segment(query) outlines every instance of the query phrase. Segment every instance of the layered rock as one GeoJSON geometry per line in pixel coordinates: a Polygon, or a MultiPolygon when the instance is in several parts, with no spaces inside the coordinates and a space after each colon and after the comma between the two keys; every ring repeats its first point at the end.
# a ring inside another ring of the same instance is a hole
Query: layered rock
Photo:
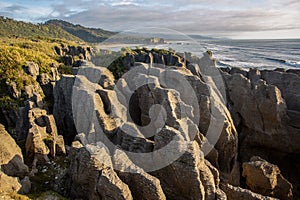
{"type": "Polygon", "coordinates": [[[10,193],[14,193],[18,192],[21,188],[21,184],[19,183],[18,178],[14,177],[7,176],[6,174],[1,171],[0,172],[0,194],[5,193],[3,192],[10,193]]]}
{"type": "Polygon", "coordinates": [[[229,184],[221,184],[221,186],[222,190],[226,193],[228,200],[246,199],[249,200],[278,200],[277,198],[269,197],[258,194],[253,192],[249,190],[238,187],[233,186],[229,184]]]}
{"type": "Polygon", "coordinates": [[[56,83],[56,85],[54,89],[54,102],[53,113],[56,123],[60,135],[63,135],[66,142],[66,144],[71,144],[74,139],[74,138],[77,133],[74,122],[73,118],[72,107],[72,91],[75,79],[75,77],[70,75],[62,75],[60,80],[56,83]]]}
{"type": "Polygon", "coordinates": [[[28,177],[28,167],[24,164],[23,160],[23,156],[20,147],[16,143],[12,137],[7,133],[3,125],[0,124],[0,194],[5,193],[11,194],[16,193],[29,193],[31,188],[31,183],[28,177]]]}
{"type": "Polygon", "coordinates": [[[166,198],[160,183],[159,179],[147,173],[142,169],[134,165],[132,162],[124,152],[118,149],[117,149],[114,154],[113,159],[113,165],[118,169],[117,173],[121,180],[128,185],[131,191],[132,195],[134,199],[139,199],[160,200],[165,200],[166,198]]]}
{"type": "Polygon", "coordinates": [[[70,165],[69,170],[67,174],[66,186],[68,195],[71,198],[98,199],[121,199],[128,200],[132,199],[132,196],[128,186],[123,182],[121,180],[114,171],[112,166],[111,159],[105,147],[98,143],[98,146],[94,146],[88,145],[87,148],[79,148],[81,149],[72,148],[69,155],[70,161],[70,165]]]}
{"type": "Polygon", "coordinates": [[[228,71],[232,74],[224,73],[223,75],[227,89],[228,106],[239,134],[240,148],[240,159],[244,162],[249,161],[252,156],[259,156],[279,166],[282,173],[294,186],[294,192],[299,193],[299,176],[296,172],[300,165],[298,161],[300,157],[299,138],[300,129],[297,127],[298,111],[297,103],[299,99],[299,91],[297,88],[300,78],[296,73],[289,73],[282,70],[271,71],[250,69],[249,71],[233,70],[228,71]]]}
{"type": "MultiPolygon", "coordinates": [[[[119,80],[116,86],[117,90],[104,89],[99,83],[100,76],[95,76],[100,69],[91,65],[92,70],[83,68],[76,77],[73,92],[75,103],[73,110],[77,131],[81,133],[76,138],[83,144],[96,145],[100,141],[106,145],[110,153],[114,152],[115,145],[120,148],[114,156],[114,165],[118,175],[129,187],[134,198],[139,199],[150,198],[148,190],[153,191],[154,199],[165,199],[164,194],[169,199],[226,199],[226,195],[219,187],[219,176],[218,169],[222,168],[222,180],[232,182],[239,172],[234,169],[237,153],[237,138],[234,126],[228,112],[215,88],[201,81],[201,77],[196,77],[187,70],[182,69],[179,74],[174,67],[168,76],[182,76],[187,79],[186,83],[195,89],[202,103],[198,102],[197,95],[191,102],[191,97],[184,93],[184,90],[178,89],[178,82],[171,80],[159,80],[159,74],[168,73],[166,69],[159,66],[151,69],[146,65],[142,63],[137,74],[129,74],[126,78],[119,80]],[[216,118],[211,119],[216,124],[220,123],[221,141],[209,141],[199,132],[199,128],[209,129],[202,124],[210,124],[210,113],[206,113],[208,121],[204,122],[195,116],[197,113],[193,106],[197,107],[202,106],[201,110],[210,112],[210,100],[217,103],[213,103],[212,107],[217,108],[214,113],[216,118]],[[212,149],[217,154],[210,156],[217,168],[213,167],[204,157],[201,148],[208,148],[210,142],[217,142],[216,149],[212,149]],[[148,157],[147,153],[157,152],[153,157],[148,157]],[[170,143],[172,145],[164,151],[164,146],[170,143]],[[156,104],[162,105],[163,109],[153,106],[156,104]],[[210,99],[210,89],[214,95],[210,99]],[[86,104],[85,108],[77,105],[86,104]],[[130,174],[134,169],[137,174],[130,174]],[[173,152],[175,157],[169,157],[173,152]],[[151,175],[146,171],[153,171],[151,175]],[[156,133],[149,130],[155,131],[160,130],[156,133]],[[222,157],[218,158],[219,153],[222,157]]],[[[81,147],[78,142],[73,146],[81,147]]]]}
{"type": "Polygon", "coordinates": [[[26,62],[26,63],[23,67],[24,72],[28,74],[29,75],[31,75],[36,81],[38,74],[39,76],[39,68],[38,64],[37,64],[33,62],[26,62]]]}
{"type": "MultiPolygon", "coordinates": [[[[134,54],[127,54],[122,63],[129,72],[118,80],[114,80],[112,73],[105,68],[94,66],[87,62],[81,62],[76,76],[63,75],[54,85],[54,80],[44,74],[37,74],[34,67],[23,69],[38,80],[42,88],[32,85],[25,90],[30,102],[19,111],[6,116],[19,117],[18,134],[22,139],[28,134],[26,145],[27,156],[33,160],[33,166],[40,161],[48,161],[48,155],[54,157],[58,154],[65,155],[64,139],[71,145],[69,154],[70,166],[60,183],[64,185],[62,191],[68,198],[99,199],[254,199],[292,199],[292,189],[296,197],[298,188],[299,144],[298,102],[299,98],[298,90],[299,76],[296,72],[247,70],[239,69],[223,69],[223,78],[218,70],[214,70],[215,62],[210,52],[206,52],[203,57],[193,64],[172,53],[152,52],[134,54]],[[54,117],[45,111],[42,99],[34,94],[42,89],[47,97],[54,98],[54,117]],[[255,155],[259,155],[265,159],[250,158],[255,155]],[[244,163],[242,168],[238,159],[244,163]],[[239,179],[241,169],[243,178],[239,179]],[[277,165],[270,164],[266,160],[277,165]]],[[[71,57],[69,61],[81,51],[76,47],[67,48],[56,48],[57,54],[71,57]]]]}
{"type": "Polygon", "coordinates": [[[57,153],[63,156],[66,152],[63,138],[58,136],[57,130],[54,118],[52,115],[47,115],[47,111],[38,108],[34,108],[29,111],[28,115],[30,126],[26,141],[26,152],[27,158],[31,160],[33,168],[37,167],[36,166],[37,162],[41,161],[48,162],[49,158],[48,157],[48,153],[53,157],[55,157],[57,153]]]}
{"type": "Polygon", "coordinates": [[[250,162],[243,163],[243,176],[246,180],[246,185],[253,191],[259,193],[263,195],[276,197],[283,200],[288,199],[292,199],[293,196],[292,191],[293,187],[292,184],[287,181],[282,175],[279,169],[276,165],[271,164],[264,160],[258,157],[252,157],[250,162]]]}
{"type": "Polygon", "coordinates": [[[288,124],[292,127],[298,129],[300,129],[299,121],[300,119],[300,96],[299,92],[300,82],[300,78],[299,73],[294,73],[298,71],[296,70],[287,72],[269,71],[268,71],[264,70],[266,71],[261,71],[261,78],[267,82],[269,84],[274,85],[280,89],[282,96],[285,100],[287,107],[288,124]]]}
{"type": "Polygon", "coordinates": [[[6,174],[10,176],[25,177],[28,173],[28,167],[24,164],[23,160],[23,156],[20,147],[16,144],[14,140],[6,131],[3,125],[0,124],[0,162],[1,170],[6,174]]]}

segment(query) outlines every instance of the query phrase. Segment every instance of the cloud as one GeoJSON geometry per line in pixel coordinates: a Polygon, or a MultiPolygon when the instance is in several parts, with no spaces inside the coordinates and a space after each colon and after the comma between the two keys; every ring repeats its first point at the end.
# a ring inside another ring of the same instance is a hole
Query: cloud
{"type": "Polygon", "coordinates": [[[137,27],[150,26],[175,29],[185,33],[216,35],[222,36],[225,35],[237,35],[250,32],[285,31],[293,30],[294,33],[300,30],[300,23],[298,20],[300,17],[300,0],[289,0],[285,1],[277,0],[266,0],[260,1],[246,0],[242,1],[230,0],[217,0],[213,1],[201,0],[175,0],[171,1],[151,0],[103,0],[99,1],[83,0],[64,0],[51,3],[49,1],[50,7],[41,7],[37,13],[37,7],[28,7],[15,4],[6,5],[5,9],[0,6],[0,13],[10,13],[11,16],[15,15],[20,16],[22,12],[25,17],[37,20],[44,20],[52,18],[62,19],[90,27],[98,27],[110,30],[119,31],[133,29],[137,27]]]}

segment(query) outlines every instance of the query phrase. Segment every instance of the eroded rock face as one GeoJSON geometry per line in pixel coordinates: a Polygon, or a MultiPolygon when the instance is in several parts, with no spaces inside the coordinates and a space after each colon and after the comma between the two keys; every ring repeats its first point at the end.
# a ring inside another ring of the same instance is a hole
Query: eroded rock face
{"type": "Polygon", "coordinates": [[[132,199],[132,196],[128,186],[123,182],[120,179],[114,171],[112,167],[111,159],[104,145],[98,145],[98,147],[89,145],[91,146],[87,146],[89,151],[85,148],[76,149],[72,148],[69,155],[70,161],[70,166],[67,175],[66,187],[70,198],[98,199],[124,199],[122,200],[132,199]]]}
{"type": "MultiPolygon", "coordinates": [[[[74,98],[76,105],[91,105],[86,107],[74,106],[73,110],[77,129],[80,133],[76,139],[81,142],[73,145],[80,149],[81,144],[92,146],[100,141],[108,146],[109,151],[115,151],[111,145],[121,148],[114,155],[113,163],[118,175],[128,186],[134,198],[139,199],[166,199],[221,199],[226,199],[226,195],[218,186],[220,181],[218,169],[222,164],[222,179],[229,181],[232,176],[233,165],[236,161],[237,151],[237,136],[229,113],[216,92],[212,98],[217,101],[213,106],[218,107],[216,112],[222,117],[215,119],[223,122],[220,128],[222,140],[217,145],[217,150],[223,157],[219,160],[215,159],[216,168],[205,159],[201,150],[206,140],[203,134],[199,132],[199,127],[203,126],[200,120],[194,120],[192,103],[200,106],[195,95],[195,101],[191,102],[188,95],[184,95],[175,90],[177,82],[160,82],[156,76],[149,75],[148,70],[155,74],[164,73],[164,69],[159,67],[151,69],[142,64],[140,73],[127,77],[130,80],[137,81],[134,83],[142,83],[141,87],[137,87],[133,82],[126,82],[125,79],[120,79],[116,86],[119,92],[104,88],[99,85],[99,77],[95,76],[97,69],[84,69],[86,77],[78,75],[74,87],[73,94],[81,98],[74,98]],[[172,150],[156,155],[159,160],[147,159],[143,154],[161,149],[172,141],[172,150]],[[173,160],[166,159],[174,150],[179,151],[179,155],[173,160]],[[162,129],[152,136],[147,130],[157,130],[161,125],[162,129]],[[152,106],[156,104],[162,105],[166,111],[162,112],[156,107],[152,106]],[[128,96],[130,96],[128,112],[126,105],[128,96]],[[139,159],[133,154],[124,152],[140,153],[139,159]],[[138,174],[129,174],[130,170],[137,170],[138,174]],[[146,173],[150,169],[155,169],[153,173],[146,173]],[[158,167],[162,163],[166,164],[164,168],[158,167]],[[180,139],[173,141],[174,135],[180,139]],[[94,122],[93,126],[88,125],[89,122],[94,122]],[[148,80],[147,84],[143,84],[144,80],[148,80]],[[149,190],[153,192],[151,198],[149,190]],[[133,122],[127,122],[130,118],[133,122]],[[126,162],[128,167],[123,166],[126,162]],[[165,125],[160,123],[165,121],[165,125]],[[95,71],[89,76],[90,72],[95,71]]],[[[208,86],[199,78],[195,76],[187,70],[183,69],[182,75],[190,81],[186,82],[194,87],[199,94],[199,98],[203,99],[201,106],[209,112],[210,101],[206,100],[210,94],[208,86]]],[[[210,117],[209,118],[207,122],[209,125],[210,117]]]]}
{"type": "Polygon", "coordinates": [[[57,152],[58,155],[64,155],[66,152],[64,145],[64,141],[62,136],[58,136],[56,125],[53,115],[48,115],[46,110],[44,110],[37,108],[35,108],[30,110],[29,111],[28,115],[30,126],[26,141],[26,152],[27,158],[31,160],[33,168],[37,167],[36,166],[37,162],[41,161],[43,162],[48,161],[48,154],[55,158],[57,152]]]}
{"type": "Polygon", "coordinates": [[[249,200],[278,200],[277,198],[269,197],[258,194],[253,192],[249,190],[238,187],[233,186],[229,184],[221,184],[221,186],[222,190],[226,193],[228,200],[246,199],[249,200]]]}
{"type": "Polygon", "coordinates": [[[0,124],[0,162],[1,170],[6,174],[10,176],[23,177],[27,175],[28,173],[28,167],[24,164],[23,160],[23,156],[20,148],[16,143],[12,137],[7,133],[3,125],[0,124]]]}
{"type": "Polygon", "coordinates": [[[7,176],[6,174],[1,171],[0,172],[0,194],[5,192],[8,193],[12,193],[17,192],[21,189],[21,185],[18,180],[18,178],[14,177],[7,176]]]}
{"type": "Polygon", "coordinates": [[[279,169],[276,165],[271,164],[264,160],[258,157],[252,157],[250,162],[243,163],[243,176],[246,180],[246,185],[253,191],[263,195],[276,197],[280,199],[292,199],[293,196],[292,191],[293,187],[292,184],[287,181],[282,175],[279,169]]]}
{"type": "Polygon", "coordinates": [[[38,64],[37,64],[33,62],[26,62],[26,66],[25,64],[23,67],[24,72],[28,74],[29,75],[31,75],[36,81],[36,79],[39,74],[39,68],[38,64]]]}
{"type": "Polygon", "coordinates": [[[299,168],[300,164],[298,161],[300,157],[299,140],[298,136],[300,132],[298,125],[298,107],[296,106],[299,99],[298,83],[300,80],[297,73],[288,73],[284,70],[268,71],[263,70],[261,71],[252,69],[245,73],[240,71],[232,74],[222,73],[226,83],[226,87],[228,102],[228,107],[231,113],[234,122],[239,134],[240,152],[238,152],[243,163],[249,161],[251,157],[257,155],[279,166],[282,173],[294,186],[294,191],[299,194],[299,177],[298,173],[294,173],[299,168]]]}
{"type": "Polygon", "coordinates": [[[277,86],[280,90],[283,98],[285,99],[287,106],[289,110],[293,110],[300,111],[299,89],[300,85],[300,79],[299,75],[291,73],[274,71],[262,71],[261,74],[261,78],[267,82],[269,84],[277,86]]]}
{"type": "Polygon", "coordinates": [[[117,149],[114,155],[113,160],[113,165],[118,167],[117,168],[117,173],[121,180],[128,185],[131,191],[132,195],[134,199],[138,199],[161,200],[165,200],[166,198],[160,183],[159,179],[147,173],[142,169],[134,165],[124,152],[117,149]]]}
{"type": "Polygon", "coordinates": [[[16,143],[12,137],[7,133],[3,125],[0,124],[0,193],[17,193],[17,192],[25,194],[29,193],[31,188],[31,183],[28,177],[28,167],[24,164],[23,160],[23,156],[20,147],[16,143]]]}
{"type": "Polygon", "coordinates": [[[59,129],[59,134],[64,136],[64,137],[66,144],[71,144],[74,139],[74,138],[77,133],[74,123],[72,109],[72,91],[75,79],[75,77],[70,75],[62,75],[60,80],[56,83],[54,90],[54,102],[53,113],[56,123],[58,131],[59,129]]]}
{"type": "MultiPolygon", "coordinates": [[[[296,128],[290,126],[290,120],[287,116],[287,105],[279,89],[263,80],[261,72],[257,70],[227,70],[230,74],[224,73],[223,77],[217,72],[211,71],[204,66],[214,66],[215,61],[207,52],[197,65],[189,66],[189,70],[183,67],[168,67],[176,72],[171,72],[171,79],[160,79],[161,76],[167,77],[165,66],[152,64],[151,69],[147,64],[137,63],[133,66],[128,62],[132,70],[141,67],[138,73],[126,75],[114,84],[114,80],[110,73],[105,73],[102,68],[98,68],[88,63],[84,64],[76,77],[65,77],[72,79],[67,86],[68,98],[73,95],[72,103],[68,105],[71,109],[78,134],[72,145],[70,156],[71,166],[67,176],[68,194],[71,198],[105,199],[109,197],[123,199],[227,199],[255,199],[276,199],[269,196],[285,199],[290,199],[292,189],[291,184],[283,178],[278,168],[264,161],[258,160],[243,164],[243,175],[246,179],[246,184],[252,191],[240,188],[240,165],[237,159],[240,152],[240,160],[246,161],[258,151],[256,147],[276,150],[287,153],[298,152],[297,140],[291,140],[298,132],[288,132],[296,128]],[[176,73],[183,77],[195,92],[195,98],[188,92],[175,88],[185,83],[177,77],[176,73]],[[257,190],[259,181],[255,182],[260,174],[265,181],[263,185],[268,181],[270,187],[266,188],[267,193],[257,190]],[[215,81],[221,81],[224,77],[226,85],[221,87],[215,81]],[[226,91],[229,99],[226,104],[222,90],[226,91]],[[167,151],[159,151],[170,144],[174,145],[167,151]],[[197,119],[196,107],[199,107],[200,119],[197,119]],[[147,157],[147,153],[158,152],[151,157],[147,157]],[[177,159],[171,159],[173,154],[178,154],[177,159]],[[161,111],[157,105],[161,105],[165,111],[161,111]],[[239,153],[237,144],[241,140],[239,153]],[[272,169],[270,174],[261,172],[267,172],[272,169]],[[258,165],[251,163],[262,162],[258,165]],[[248,177],[254,176],[255,180],[248,177]]],[[[167,61],[158,55],[150,56],[140,59],[149,59],[149,64],[154,58],[160,62],[167,61]]],[[[268,153],[260,151],[268,157],[268,153]]]]}

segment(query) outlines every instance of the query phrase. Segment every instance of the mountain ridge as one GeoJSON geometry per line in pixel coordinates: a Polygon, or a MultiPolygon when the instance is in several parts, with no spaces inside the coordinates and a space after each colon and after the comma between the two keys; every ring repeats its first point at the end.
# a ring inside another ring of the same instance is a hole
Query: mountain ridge
{"type": "Polygon", "coordinates": [[[47,22],[39,24],[35,24],[28,22],[20,21],[2,16],[0,16],[0,36],[5,37],[12,37],[10,36],[19,37],[41,37],[56,38],[63,39],[71,41],[85,42],[92,43],[97,43],[101,42],[117,33],[98,28],[88,28],[78,24],[76,25],[72,24],[72,23],[61,20],[54,19],[46,21],[47,22]]]}

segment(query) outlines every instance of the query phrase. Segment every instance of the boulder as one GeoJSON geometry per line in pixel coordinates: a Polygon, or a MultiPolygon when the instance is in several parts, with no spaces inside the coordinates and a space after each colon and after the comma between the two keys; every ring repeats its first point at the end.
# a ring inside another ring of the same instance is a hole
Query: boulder
{"type": "Polygon", "coordinates": [[[36,82],[33,84],[24,86],[24,92],[25,96],[29,101],[33,102],[33,105],[30,107],[35,107],[44,108],[43,96],[44,94],[42,89],[39,83],[37,82],[36,82]]]}
{"type": "Polygon", "coordinates": [[[50,68],[51,66],[51,71],[50,76],[51,74],[51,80],[54,81],[58,81],[60,78],[60,73],[58,72],[58,68],[59,66],[55,63],[51,63],[50,68]]]}
{"type": "Polygon", "coordinates": [[[233,186],[227,183],[223,183],[220,185],[222,190],[226,193],[227,197],[228,200],[249,200],[279,200],[276,198],[270,197],[255,193],[249,190],[238,187],[233,186]]]}
{"type": "Polygon", "coordinates": [[[258,157],[252,157],[250,162],[243,163],[243,176],[246,180],[246,184],[251,190],[255,192],[263,195],[275,197],[284,200],[292,199],[293,196],[292,191],[293,187],[292,184],[287,181],[282,175],[278,167],[258,157]]]}
{"type": "Polygon", "coordinates": [[[238,68],[234,67],[233,69],[232,67],[229,73],[232,75],[235,74],[240,74],[244,76],[244,77],[248,77],[248,72],[245,70],[241,68],[238,68]]]}
{"type": "Polygon", "coordinates": [[[260,80],[252,85],[250,80],[239,74],[229,75],[223,75],[227,86],[229,108],[234,121],[235,125],[239,130],[240,136],[243,140],[241,146],[241,150],[245,155],[250,154],[249,147],[254,146],[260,146],[264,148],[276,149],[282,152],[300,152],[299,145],[299,141],[297,136],[299,131],[288,127],[287,107],[285,99],[282,98],[281,91],[276,86],[267,84],[264,80],[260,80]]]}
{"type": "Polygon", "coordinates": [[[39,68],[38,64],[37,64],[33,62],[26,62],[26,63],[23,67],[24,72],[33,77],[33,79],[37,80],[36,79],[39,74],[39,68]]]}
{"type": "Polygon", "coordinates": [[[28,194],[31,190],[31,182],[28,176],[27,176],[22,180],[21,179],[20,183],[22,186],[20,190],[19,191],[20,194],[28,194]]]}
{"type": "Polygon", "coordinates": [[[39,75],[37,80],[39,83],[42,89],[45,96],[45,100],[48,101],[53,102],[54,100],[53,94],[55,83],[56,82],[53,82],[48,74],[44,73],[43,73],[39,75]]]}
{"type": "Polygon", "coordinates": [[[66,151],[63,137],[62,135],[58,135],[55,139],[56,151],[56,155],[61,155],[59,156],[63,155],[66,155],[66,151]]]}
{"type": "MultiPolygon", "coordinates": [[[[189,70],[181,69],[180,72],[189,82],[196,94],[199,110],[200,119],[198,125],[199,130],[206,138],[204,144],[200,144],[202,147],[202,151],[204,151],[207,159],[220,171],[220,175],[222,179],[228,181],[234,185],[239,185],[239,165],[237,161],[238,149],[238,135],[231,115],[225,104],[224,98],[225,94],[225,88],[222,88],[222,84],[223,80],[219,71],[214,68],[215,62],[208,53],[205,53],[203,59],[202,57],[198,64],[199,68],[199,72],[198,76],[190,74],[189,70]],[[219,82],[219,85],[215,84],[219,82]]],[[[187,98],[191,98],[187,95],[182,95],[181,97],[184,102],[188,102],[187,98]]]]}
{"type": "Polygon", "coordinates": [[[25,177],[28,173],[28,167],[24,164],[23,160],[23,156],[20,148],[16,143],[12,137],[7,133],[3,125],[0,124],[0,166],[2,171],[6,174],[10,176],[25,177]]]}
{"type": "Polygon", "coordinates": [[[17,86],[16,82],[12,81],[10,82],[5,84],[7,84],[8,91],[10,95],[11,96],[16,99],[20,98],[21,96],[21,90],[17,88],[17,86]]]}
{"type": "Polygon", "coordinates": [[[228,106],[235,125],[239,133],[240,149],[240,159],[243,163],[249,161],[252,156],[259,156],[279,166],[284,175],[294,186],[294,193],[296,194],[300,185],[299,176],[296,172],[300,165],[299,160],[300,150],[299,146],[300,138],[298,137],[300,130],[298,127],[299,116],[297,103],[299,99],[297,87],[299,81],[299,77],[296,73],[286,72],[283,70],[272,71],[264,70],[259,70],[250,69],[248,75],[249,79],[238,73],[231,75],[223,72],[223,77],[226,84],[227,97],[228,101],[228,106]]]}
{"type": "Polygon", "coordinates": [[[14,177],[7,176],[6,174],[1,171],[0,172],[0,194],[5,193],[14,193],[18,192],[21,188],[21,184],[19,183],[18,178],[14,177]]]}

